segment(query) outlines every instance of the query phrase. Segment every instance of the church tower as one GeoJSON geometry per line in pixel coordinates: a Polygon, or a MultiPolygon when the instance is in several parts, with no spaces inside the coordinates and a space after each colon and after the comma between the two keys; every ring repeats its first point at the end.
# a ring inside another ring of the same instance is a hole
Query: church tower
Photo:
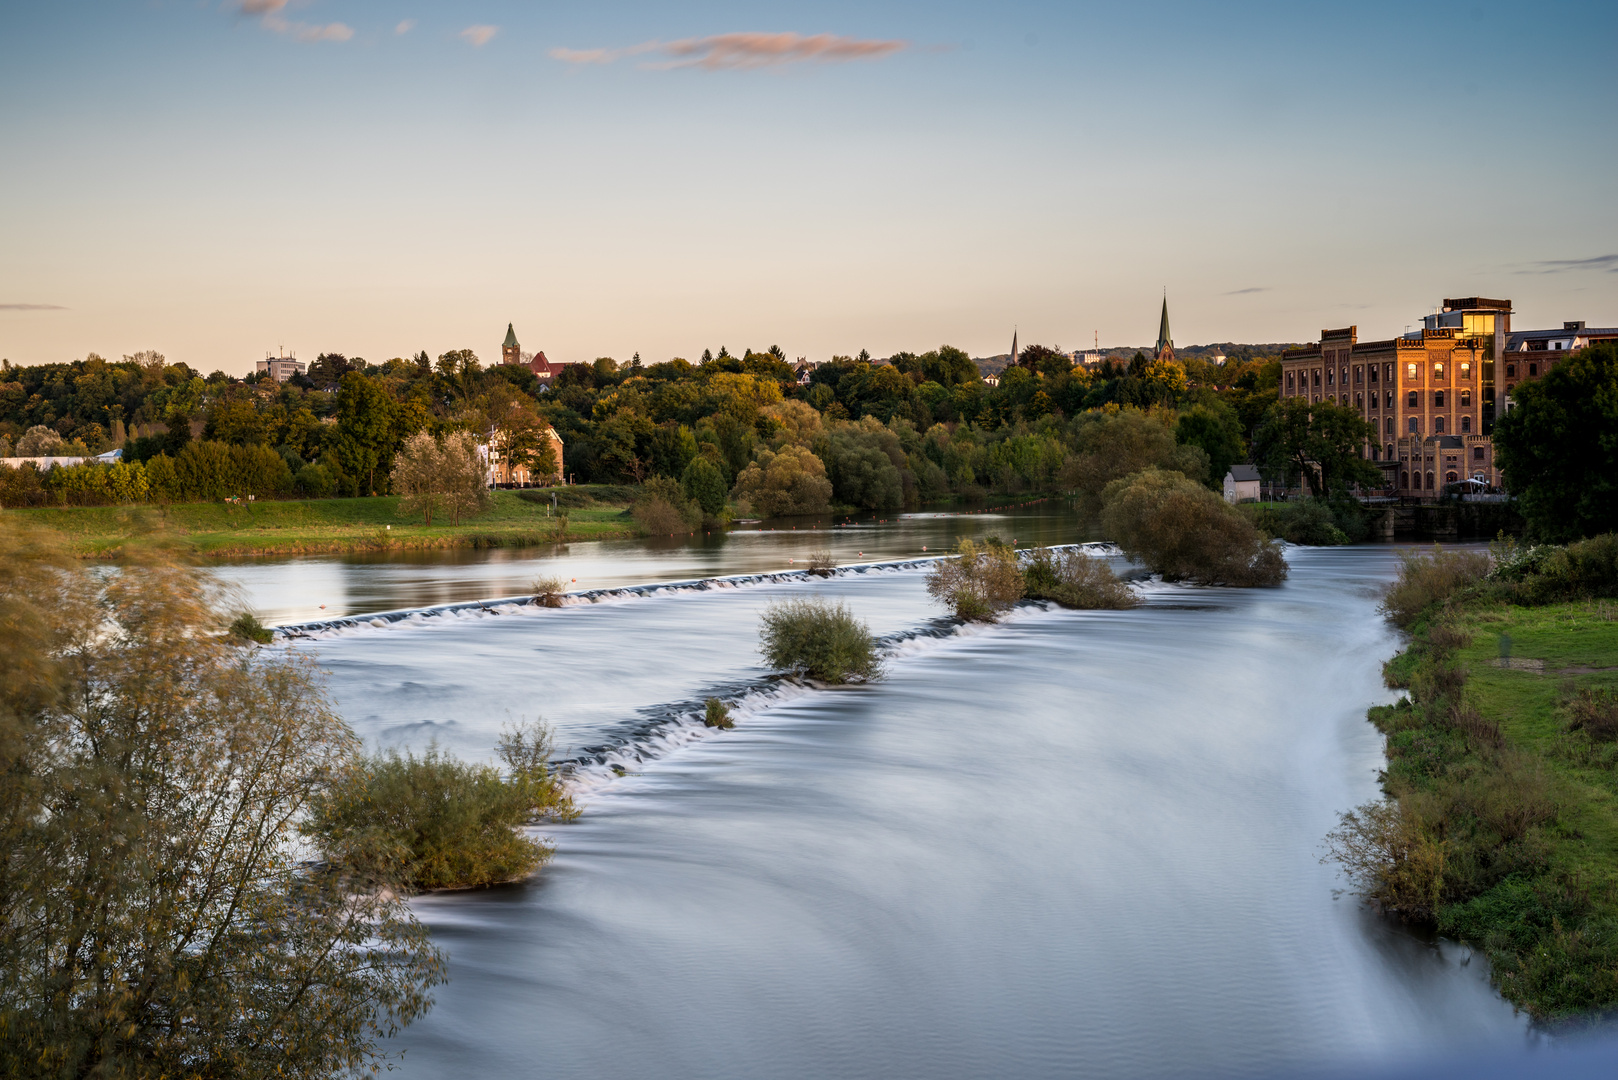
{"type": "Polygon", "coordinates": [[[520,363],[521,357],[520,348],[514,333],[513,325],[508,322],[508,330],[502,346],[502,364],[515,364],[520,363]]]}
{"type": "Polygon", "coordinates": [[[1154,353],[1154,359],[1160,361],[1174,361],[1174,355],[1165,295],[1162,308],[1159,333],[1154,353]]]}
{"type": "Polygon", "coordinates": [[[1018,351],[1019,353],[1017,334],[1015,329],[1010,351],[1010,356],[1007,367],[1009,368],[1017,365],[1018,361],[1018,351]]]}

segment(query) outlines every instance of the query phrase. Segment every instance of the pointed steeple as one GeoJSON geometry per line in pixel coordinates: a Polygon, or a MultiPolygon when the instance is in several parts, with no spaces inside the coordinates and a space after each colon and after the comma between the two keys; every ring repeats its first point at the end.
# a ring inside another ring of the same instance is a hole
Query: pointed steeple
{"type": "Polygon", "coordinates": [[[1016,329],[1014,327],[1014,334],[1010,352],[1010,358],[1008,363],[1008,367],[1016,365],[1018,356],[1018,341],[1016,329]]]}
{"type": "Polygon", "coordinates": [[[515,336],[512,324],[508,323],[508,330],[502,346],[502,362],[508,364],[515,364],[521,362],[521,356],[519,344],[515,336]]]}
{"type": "Polygon", "coordinates": [[[1161,360],[1174,360],[1174,354],[1165,294],[1163,302],[1158,339],[1154,353],[1154,359],[1161,360]]]}

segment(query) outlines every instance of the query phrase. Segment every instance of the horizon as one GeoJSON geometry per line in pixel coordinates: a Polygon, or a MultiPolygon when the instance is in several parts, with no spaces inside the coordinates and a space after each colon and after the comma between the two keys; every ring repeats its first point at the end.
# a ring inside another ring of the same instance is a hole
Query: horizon
{"type": "Polygon", "coordinates": [[[1321,327],[1357,324],[1367,340],[1398,336],[1449,295],[1509,296],[1519,328],[1618,325],[1618,212],[1604,181],[1618,162],[1618,78],[1602,60],[1618,11],[1594,4],[1315,8],[1012,4],[987,13],[962,5],[798,3],[768,10],[722,1],[669,10],[640,2],[553,13],[508,0],[402,6],[366,0],[234,0],[206,5],[87,3],[0,12],[0,136],[13,151],[0,196],[0,356],[20,366],[154,350],[198,370],[243,374],[280,346],[304,359],[330,351],[372,360],[466,347],[495,363],[502,321],[514,324],[525,349],[563,363],[640,354],[644,362],[779,344],[789,358],[922,351],[950,341],[977,358],[1004,354],[1012,337],[1078,351],[1152,341],[1164,292],[1177,338],[1215,343],[1314,342],[1321,327]]]}

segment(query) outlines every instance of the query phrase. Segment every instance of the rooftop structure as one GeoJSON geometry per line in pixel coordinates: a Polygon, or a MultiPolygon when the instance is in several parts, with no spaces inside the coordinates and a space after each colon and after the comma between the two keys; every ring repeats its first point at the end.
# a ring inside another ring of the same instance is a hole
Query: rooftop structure
{"type": "Polygon", "coordinates": [[[1174,360],[1174,355],[1165,295],[1163,302],[1158,337],[1154,350],[1154,359],[1162,361],[1170,361],[1174,360]]]}

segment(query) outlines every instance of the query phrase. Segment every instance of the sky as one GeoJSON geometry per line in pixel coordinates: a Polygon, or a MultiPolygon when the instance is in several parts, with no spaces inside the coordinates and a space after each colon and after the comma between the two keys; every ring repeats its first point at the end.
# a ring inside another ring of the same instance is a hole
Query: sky
{"type": "Polygon", "coordinates": [[[1362,339],[1400,334],[1449,295],[1511,298],[1517,326],[1618,325],[1618,68],[1609,61],[1618,7],[1609,3],[957,3],[941,0],[753,4],[379,0],[17,0],[0,5],[0,356],[18,365],[155,350],[204,372],[246,373],[268,352],[387,358],[468,347],[493,362],[510,321],[523,347],[562,362],[639,354],[645,362],[778,345],[791,357],[923,350],[948,342],[979,356],[1005,352],[1012,338],[1067,348],[1150,345],[1166,293],[1176,343],[1312,341],[1323,328],[1358,324],[1362,339]]]}

